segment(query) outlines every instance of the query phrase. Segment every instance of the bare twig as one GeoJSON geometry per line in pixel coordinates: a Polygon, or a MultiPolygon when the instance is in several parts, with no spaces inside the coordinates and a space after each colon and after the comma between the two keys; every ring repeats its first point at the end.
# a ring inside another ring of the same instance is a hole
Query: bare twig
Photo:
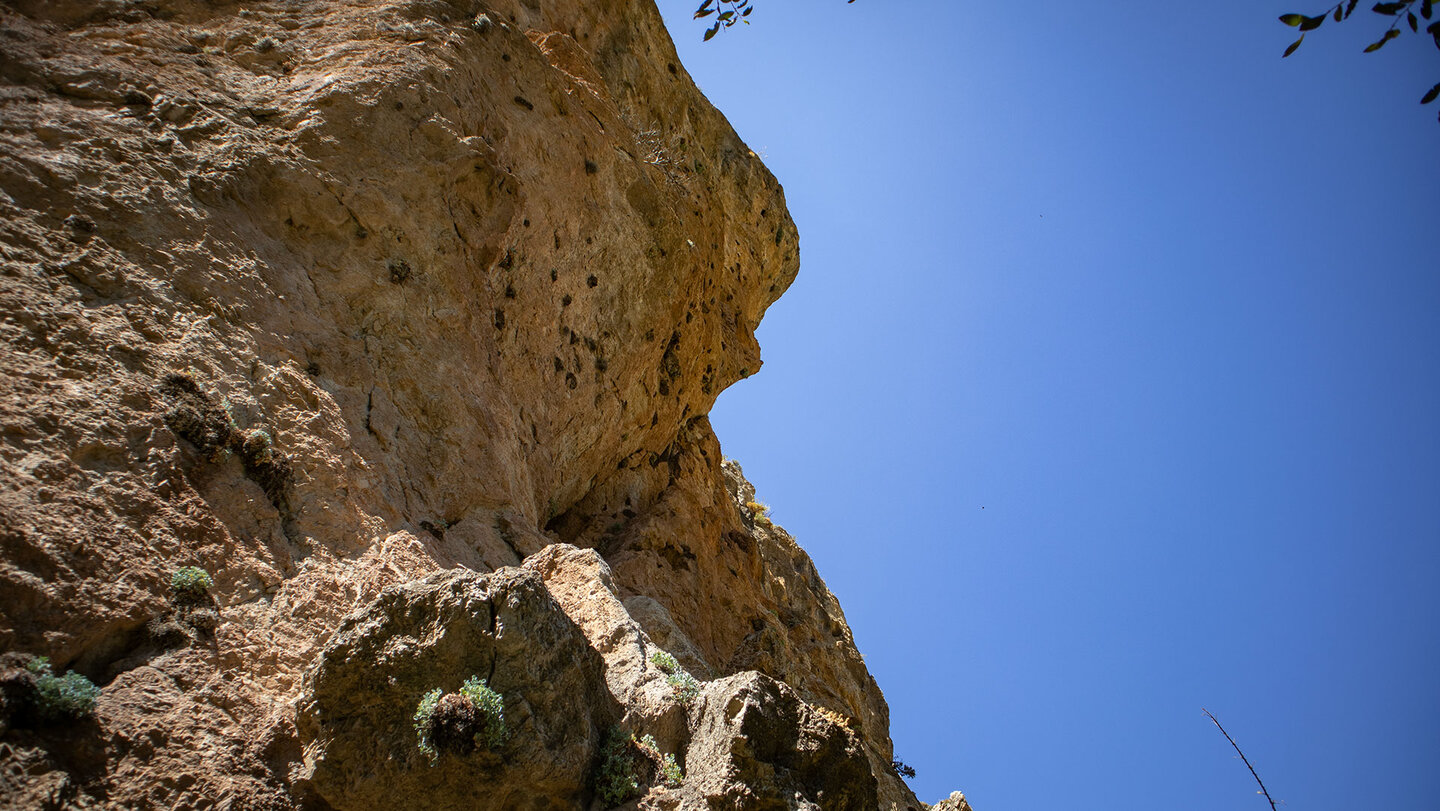
{"type": "Polygon", "coordinates": [[[1260,786],[1261,793],[1265,796],[1273,811],[1277,811],[1275,802],[1266,789],[1258,774],[1234,740],[1223,727],[1215,716],[1203,707],[1203,711],[1222,733],[1235,749],[1260,786]]]}

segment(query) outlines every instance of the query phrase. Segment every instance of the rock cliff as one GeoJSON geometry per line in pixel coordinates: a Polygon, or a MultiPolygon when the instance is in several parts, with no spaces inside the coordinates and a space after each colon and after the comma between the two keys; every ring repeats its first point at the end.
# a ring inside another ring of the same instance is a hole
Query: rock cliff
{"type": "Polygon", "coordinates": [[[0,805],[28,808],[609,808],[921,808],[892,768],[886,703],[859,656],[840,607],[793,538],[753,509],[754,490],[722,452],[705,416],[721,390],[761,367],[753,329],[798,271],[798,238],[779,184],[687,77],[651,0],[13,0],[0,6],[0,639],[0,805]],[[37,721],[30,654],[101,686],[92,713],[66,724],[37,721]],[[203,568],[214,580],[197,600],[178,600],[171,578],[184,566],[203,568]],[[503,704],[504,735],[469,736],[486,692],[503,704]]]}

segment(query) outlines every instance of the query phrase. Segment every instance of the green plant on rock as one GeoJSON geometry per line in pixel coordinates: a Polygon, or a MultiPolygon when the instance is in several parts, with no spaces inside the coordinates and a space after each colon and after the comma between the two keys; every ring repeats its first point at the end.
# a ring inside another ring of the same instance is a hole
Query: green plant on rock
{"type": "Polygon", "coordinates": [[[650,661],[665,674],[667,681],[671,687],[676,701],[683,706],[688,707],[698,697],[700,690],[700,682],[685,670],[671,654],[662,650],[657,650],[650,656],[650,661]]]}
{"type": "Polygon", "coordinates": [[[601,763],[595,777],[595,788],[597,797],[606,808],[617,806],[639,795],[640,791],[634,748],[634,738],[619,727],[612,727],[608,734],[602,750],[601,763]]]}
{"type": "Polygon", "coordinates": [[[682,771],[675,759],[674,754],[661,752],[656,741],[652,735],[647,734],[635,742],[655,766],[657,779],[669,788],[678,788],[683,784],[684,776],[682,771]]]}
{"type": "Polygon", "coordinates": [[[600,766],[595,775],[596,796],[606,808],[618,806],[642,794],[642,786],[652,781],[670,788],[678,788],[683,784],[684,776],[673,754],[663,753],[654,737],[650,733],[639,738],[617,726],[610,729],[602,749],[600,766]]]}
{"type": "Polygon", "coordinates": [[[417,734],[417,745],[420,751],[428,756],[433,762],[439,755],[431,740],[431,724],[437,706],[443,694],[443,689],[435,688],[423,695],[413,715],[414,728],[417,734]]]}
{"type": "Polygon", "coordinates": [[[54,722],[79,720],[88,716],[93,712],[100,690],[87,677],[69,670],[64,676],[56,676],[47,657],[40,656],[33,659],[27,664],[27,668],[35,677],[35,711],[40,720],[54,722]]]}
{"type": "Polygon", "coordinates": [[[754,501],[748,501],[745,506],[752,514],[752,518],[755,524],[768,528],[773,526],[772,520],[769,516],[770,507],[762,502],[754,501]]]}
{"type": "Polygon", "coordinates": [[[203,603],[208,595],[208,590],[213,586],[213,579],[207,571],[195,566],[186,566],[174,571],[171,580],[172,598],[175,603],[181,605],[192,605],[203,603]]]}
{"type": "Polygon", "coordinates": [[[502,745],[508,733],[504,720],[503,707],[503,696],[488,687],[486,681],[473,676],[460,686],[459,695],[471,701],[484,718],[483,728],[475,733],[476,744],[492,750],[502,745]]]}
{"type": "Polygon", "coordinates": [[[674,753],[665,753],[661,768],[661,773],[666,785],[671,788],[680,788],[684,780],[684,774],[675,759],[674,753]]]}
{"type": "Polygon", "coordinates": [[[470,677],[455,693],[445,694],[441,688],[434,688],[422,697],[412,718],[417,736],[417,747],[435,763],[442,750],[465,756],[477,748],[493,751],[502,746],[508,734],[504,719],[504,697],[489,687],[484,679],[470,677]]]}
{"type": "Polygon", "coordinates": [[[667,674],[672,674],[681,669],[677,660],[669,652],[662,650],[657,650],[650,655],[650,662],[663,672],[667,674]]]}

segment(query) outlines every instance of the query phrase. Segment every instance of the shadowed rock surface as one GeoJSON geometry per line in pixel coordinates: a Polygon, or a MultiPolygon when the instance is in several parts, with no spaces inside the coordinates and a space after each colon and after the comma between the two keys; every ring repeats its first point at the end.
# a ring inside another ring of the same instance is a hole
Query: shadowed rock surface
{"type": "Polygon", "coordinates": [[[817,808],[826,811],[858,811],[877,807],[876,781],[857,736],[845,725],[801,701],[792,689],[762,674],[748,671],[711,684],[706,692],[693,743],[689,751],[690,771],[685,789],[706,801],[697,807],[747,809],[817,808]]]}

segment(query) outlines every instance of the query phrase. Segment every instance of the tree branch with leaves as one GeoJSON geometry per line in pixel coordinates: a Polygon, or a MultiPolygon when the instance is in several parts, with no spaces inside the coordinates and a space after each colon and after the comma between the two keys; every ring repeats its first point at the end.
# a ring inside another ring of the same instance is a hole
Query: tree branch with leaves
{"type": "MultiPolygon", "coordinates": [[[[704,0],[694,13],[693,18],[698,20],[707,19],[713,15],[716,19],[706,30],[703,36],[704,41],[708,41],[723,29],[730,28],[739,23],[750,24],[747,18],[754,10],[750,0],[704,0]]],[[[846,0],[848,5],[856,0],[846,0]]]]}
{"type": "MultiPolygon", "coordinates": [[[[1403,2],[1379,2],[1372,7],[1372,11],[1383,16],[1393,17],[1392,22],[1379,39],[1364,49],[1366,53],[1377,51],[1389,42],[1402,34],[1404,24],[1416,35],[1420,32],[1421,20],[1430,21],[1433,13],[1433,0],[1407,0],[1403,2]],[[1418,5],[1419,15],[1415,13],[1418,5]]],[[[1318,28],[1330,18],[1338,23],[1348,19],[1356,9],[1359,0],[1342,0],[1332,7],[1315,16],[1291,13],[1281,15],[1278,21],[1301,30],[1300,37],[1285,49],[1282,58],[1288,57],[1296,51],[1304,40],[1307,33],[1318,28]]],[[[1440,49],[1440,21],[1428,23],[1424,30],[1434,39],[1436,47],[1440,49]]],[[[1420,104],[1429,104],[1440,96],[1440,83],[1436,83],[1421,99],[1420,104]]]]}
{"type": "Polygon", "coordinates": [[[749,24],[747,17],[755,10],[748,0],[705,0],[694,13],[693,19],[705,19],[714,15],[715,19],[703,36],[704,41],[708,41],[723,28],[729,28],[739,23],[749,24]]]}

